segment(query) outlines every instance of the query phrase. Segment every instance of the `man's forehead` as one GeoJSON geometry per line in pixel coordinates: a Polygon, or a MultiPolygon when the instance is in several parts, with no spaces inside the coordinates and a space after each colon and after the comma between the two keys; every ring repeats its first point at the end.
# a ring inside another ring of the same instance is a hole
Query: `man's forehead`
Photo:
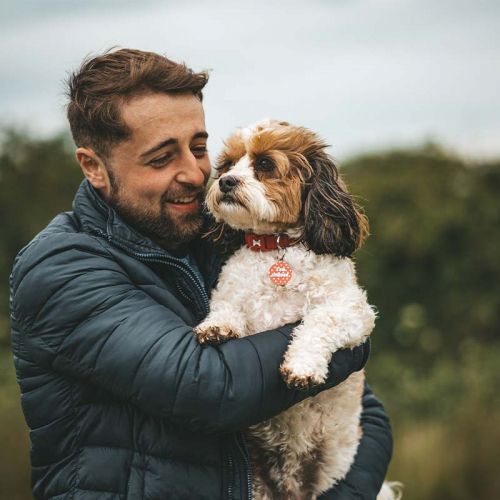
{"type": "Polygon", "coordinates": [[[187,130],[192,127],[204,127],[204,113],[201,101],[195,96],[191,94],[172,95],[163,93],[151,93],[133,97],[123,103],[120,110],[122,119],[129,129],[133,132],[147,131],[159,127],[170,129],[172,133],[189,131],[187,130]]]}

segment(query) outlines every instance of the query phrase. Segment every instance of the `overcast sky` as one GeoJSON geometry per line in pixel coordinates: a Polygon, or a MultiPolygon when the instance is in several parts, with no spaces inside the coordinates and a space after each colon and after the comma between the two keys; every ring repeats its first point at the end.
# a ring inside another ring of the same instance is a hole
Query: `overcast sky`
{"type": "Polygon", "coordinates": [[[237,0],[0,0],[0,124],[25,126],[37,134],[47,134],[66,129],[64,110],[64,81],[69,71],[76,69],[87,54],[97,53],[116,45],[160,52],[175,60],[184,61],[195,70],[211,69],[211,78],[204,94],[211,153],[216,153],[223,138],[235,127],[266,117],[278,118],[309,127],[322,135],[332,147],[333,154],[340,158],[362,151],[396,145],[413,145],[432,139],[468,155],[483,157],[500,156],[500,0],[488,0],[237,0]]]}

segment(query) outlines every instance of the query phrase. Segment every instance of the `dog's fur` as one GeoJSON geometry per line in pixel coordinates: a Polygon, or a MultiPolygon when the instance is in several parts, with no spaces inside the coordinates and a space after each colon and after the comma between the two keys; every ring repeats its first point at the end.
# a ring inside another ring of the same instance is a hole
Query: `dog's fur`
{"type": "MultiPolygon", "coordinates": [[[[286,286],[273,285],[267,275],[269,267],[276,262],[279,251],[255,252],[244,246],[236,251],[223,267],[217,288],[213,292],[210,315],[195,330],[200,343],[213,343],[249,335],[299,321],[280,369],[283,378],[290,386],[301,388],[322,383],[327,379],[330,358],[336,350],[361,344],[374,328],[375,313],[367,301],[365,292],[358,286],[353,263],[348,257],[360,246],[369,231],[367,221],[342,182],[334,163],[325,151],[326,145],[311,131],[282,122],[268,120],[237,131],[227,141],[218,161],[219,181],[214,182],[207,195],[207,205],[218,224],[215,232],[239,235],[234,230],[263,234],[286,233],[298,242],[285,250],[284,260],[293,268],[293,277],[286,286]],[[230,175],[235,186],[228,192],[221,191],[221,185],[230,175]]],[[[254,470],[254,493],[256,499],[312,499],[345,477],[353,461],[361,435],[360,419],[364,372],[357,372],[335,387],[303,401],[277,416],[251,427],[246,434],[254,470]]]]}

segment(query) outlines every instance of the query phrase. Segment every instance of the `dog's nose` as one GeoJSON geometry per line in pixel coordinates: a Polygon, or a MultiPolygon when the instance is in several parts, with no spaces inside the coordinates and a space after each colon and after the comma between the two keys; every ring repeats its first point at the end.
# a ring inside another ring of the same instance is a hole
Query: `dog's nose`
{"type": "Polygon", "coordinates": [[[224,193],[227,193],[231,191],[237,186],[238,182],[239,182],[237,177],[233,176],[224,176],[219,179],[219,186],[220,190],[224,193]]]}

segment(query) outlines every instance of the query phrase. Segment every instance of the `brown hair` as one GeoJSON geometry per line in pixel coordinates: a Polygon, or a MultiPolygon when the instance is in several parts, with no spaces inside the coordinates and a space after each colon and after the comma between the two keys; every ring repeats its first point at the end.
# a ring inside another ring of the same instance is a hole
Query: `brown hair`
{"type": "Polygon", "coordinates": [[[111,146],[130,137],[130,131],[121,118],[119,109],[121,104],[131,97],[150,92],[174,94],[191,93],[202,100],[202,91],[208,80],[207,72],[195,73],[184,64],[180,64],[156,53],[130,49],[112,49],[99,56],[86,58],[77,72],[72,73],[68,80],[68,103],[67,114],[75,144],[79,147],[90,147],[103,158],[108,155],[111,146]]]}

